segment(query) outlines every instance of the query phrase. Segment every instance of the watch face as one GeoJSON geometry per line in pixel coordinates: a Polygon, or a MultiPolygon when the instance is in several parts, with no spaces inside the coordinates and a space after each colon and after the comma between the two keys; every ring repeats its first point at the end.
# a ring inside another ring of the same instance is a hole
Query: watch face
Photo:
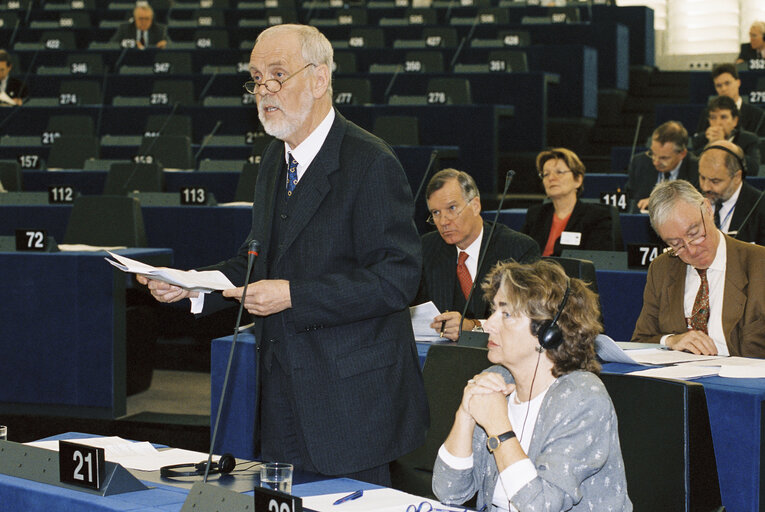
{"type": "Polygon", "coordinates": [[[487,445],[490,451],[494,451],[495,450],[499,447],[500,443],[499,439],[497,437],[493,436],[489,437],[487,441],[487,445]]]}

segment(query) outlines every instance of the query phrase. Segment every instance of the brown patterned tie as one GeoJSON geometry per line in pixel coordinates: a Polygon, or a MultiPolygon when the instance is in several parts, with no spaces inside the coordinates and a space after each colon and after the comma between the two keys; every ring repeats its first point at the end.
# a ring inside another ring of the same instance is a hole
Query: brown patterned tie
{"type": "Polygon", "coordinates": [[[710,315],[709,296],[709,287],[706,273],[708,269],[696,269],[701,279],[701,283],[695,299],[692,311],[692,316],[690,322],[690,326],[692,329],[708,333],[708,323],[710,315]]]}
{"type": "Polygon", "coordinates": [[[464,296],[467,300],[472,284],[472,279],[470,275],[469,271],[465,264],[468,257],[468,253],[461,251],[458,258],[457,271],[457,276],[464,296]]]}

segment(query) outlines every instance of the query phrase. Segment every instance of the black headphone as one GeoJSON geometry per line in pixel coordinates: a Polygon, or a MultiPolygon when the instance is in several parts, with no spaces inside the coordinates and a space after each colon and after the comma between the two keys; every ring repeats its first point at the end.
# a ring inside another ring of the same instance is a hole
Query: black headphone
{"type": "Polygon", "coordinates": [[[718,145],[709,145],[702,150],[699,156],[705,152],[712,149],[716,149],[721,150],[735,157],[740,167],[744,176],[748,175],[747,174],[747,167],[746,163],[745,158],[743,159],[733,151],[726,147],[718,145]]]}
{"type": "MultiPolygon", "coordinates": [[[[203,461],[196,464],[180,464],[165,466],[159,469],[161,477],[173,478],[197,476],[203,476],[207,465],[207,461],[203,461]]],[[[208,474],[214,474],[218,473],[227,474],[232,472],[236,465],[236,459],[231,453],[225,453],[220,458],[218,462],[212,462],[208,474]]]]}
{"type": "Polygon", "coordinates": [[[566,289],[562,300],[553,319],[544,321],[539,323],[536,330],[536,334],[540,345],[543,350],[550,350],[559,346],[563,340],[563,334],[557,323],[567,302],[570,292],[570,287],[567,281],[566,289]]]}

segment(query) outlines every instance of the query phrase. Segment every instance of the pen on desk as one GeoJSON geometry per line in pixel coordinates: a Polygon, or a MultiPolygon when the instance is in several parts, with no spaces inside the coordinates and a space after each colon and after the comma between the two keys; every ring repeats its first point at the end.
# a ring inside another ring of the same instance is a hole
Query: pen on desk
{"type": "Polygon", "coordinates": [[[348,501],[354,500],[360,498],[363,494],[363,490],[357,490],[352,493],[342,497],[333,502],[333,505],[338,505],[348,501]]]}

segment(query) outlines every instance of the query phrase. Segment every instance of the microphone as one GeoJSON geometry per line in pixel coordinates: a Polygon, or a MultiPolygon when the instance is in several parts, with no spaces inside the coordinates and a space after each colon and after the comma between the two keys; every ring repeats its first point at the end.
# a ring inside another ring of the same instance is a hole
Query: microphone
{"type": "Polygon", "coordinates": [[[438,150],[434,148],[431,153],[429,162],[422,177],[420,182],[416,193],[413,199],[413,202],[416,206],[416,203],[422,191],[428,176],[433,165],[436,160],[438,155],[438,150]]]}
{"type": "Polygon", "coordinates": [[[450,63],[450,68],[453,72],[458,59],[467,41],[472,40],[473,36],[479,20],[479,16],[476,15],[472,24],[469,31],[468,35],[462,39],[450,63]]]}
{"type": "Polygon", "coordinates": [[[196,162],[203,150],[210,142],[222,124],[222,121],[218,120],[212,131],[205,137],[197,152],[194,156],[194,161],[196,162]]]}
{"type": "Polygon", "coordinates": [[[486,255],[488,247],[492,237],[505,199],[511,182],[515,174],[515,170],[508,170],[506,177],[504,189],[489,233],[485,241],[486,242],[481,245],[487,249],[482,250],[479,259],[476,272],[476,279],[474,279],[460,317],[458,336],[458,344],[462,345],[484,347],[487,345],[487,336],[483,333],[463,332],[462,325],[475,289],[478,281],[478,277],[486,255]]]}
{"type": "MultiPolygon", "coordinates": [[[[744,219],[738,227],[736,233],[732,235],[732,238],[737,239],[742,230],[742,228],[750,218],[762,200],[765,194],[765,190],[763,190],[754,204],[750,209],[744,219]]],[[[757,242],[755,239],[754,241],[756,244],[757,242]]]]}
{"type": "Polygon", "coordinates": [[[634,135],[628,167],[634,157],[638,140],[640,128],[642,123],[643,114],[638,115],[638,119],[634,135]]]}
{"type": "Polygon", "coordinates": [[[247,290],[252,269],[255,259],[259,255],[260,249],[260,243],[256,240],[250,240],[248,250],[248,259],[242,295],[238,312],[225,375],[219,400],[218,408],[211,439],[210,448],[207,461],[205,468],[203,482],[206,483],[212,463],[212,457],[216,439],[230,374],[236,343],[238,336],[247,290]]]}
{"type": "MultiPolygon", "coordinates": [[[[145,155],[150,155],[150,153],[157,141],[159,137],[163,132],[174,115],[180,103],[176,101],[173,105],[171,111],[160,128],[157,137],[153,137],[151,142],[144,152],[145,155]]],[[[128,190],[129,184],[137,171],[140,159],[136,159],[134,163],[133,168],[127,179],[123,182],[123,194],[127,194],[128,190]]]]}
{"type": "Polygon", "coordinates": [[[763,122],[765,119],[765,111],[763,111],[759,118],[759,119],[754,131],[755,134],[761,137],[759,133],[762,126],[763,122]]]}
{"type": "Polygon", "coordinates": [[[200,104],[205,97],[214,80],[217,76],[217,71],[214,71],[210,78],[205,85],[200,93],[199,98],[199,99],[200,104]]]}
{"type": "Polygon", "coordinates": [[[390,92],[397,77],[402,70],[402,66],[399,64],[396,69],[388,83],[384,92],[385,103],[387,103],[389,99],[390,92]]]}

